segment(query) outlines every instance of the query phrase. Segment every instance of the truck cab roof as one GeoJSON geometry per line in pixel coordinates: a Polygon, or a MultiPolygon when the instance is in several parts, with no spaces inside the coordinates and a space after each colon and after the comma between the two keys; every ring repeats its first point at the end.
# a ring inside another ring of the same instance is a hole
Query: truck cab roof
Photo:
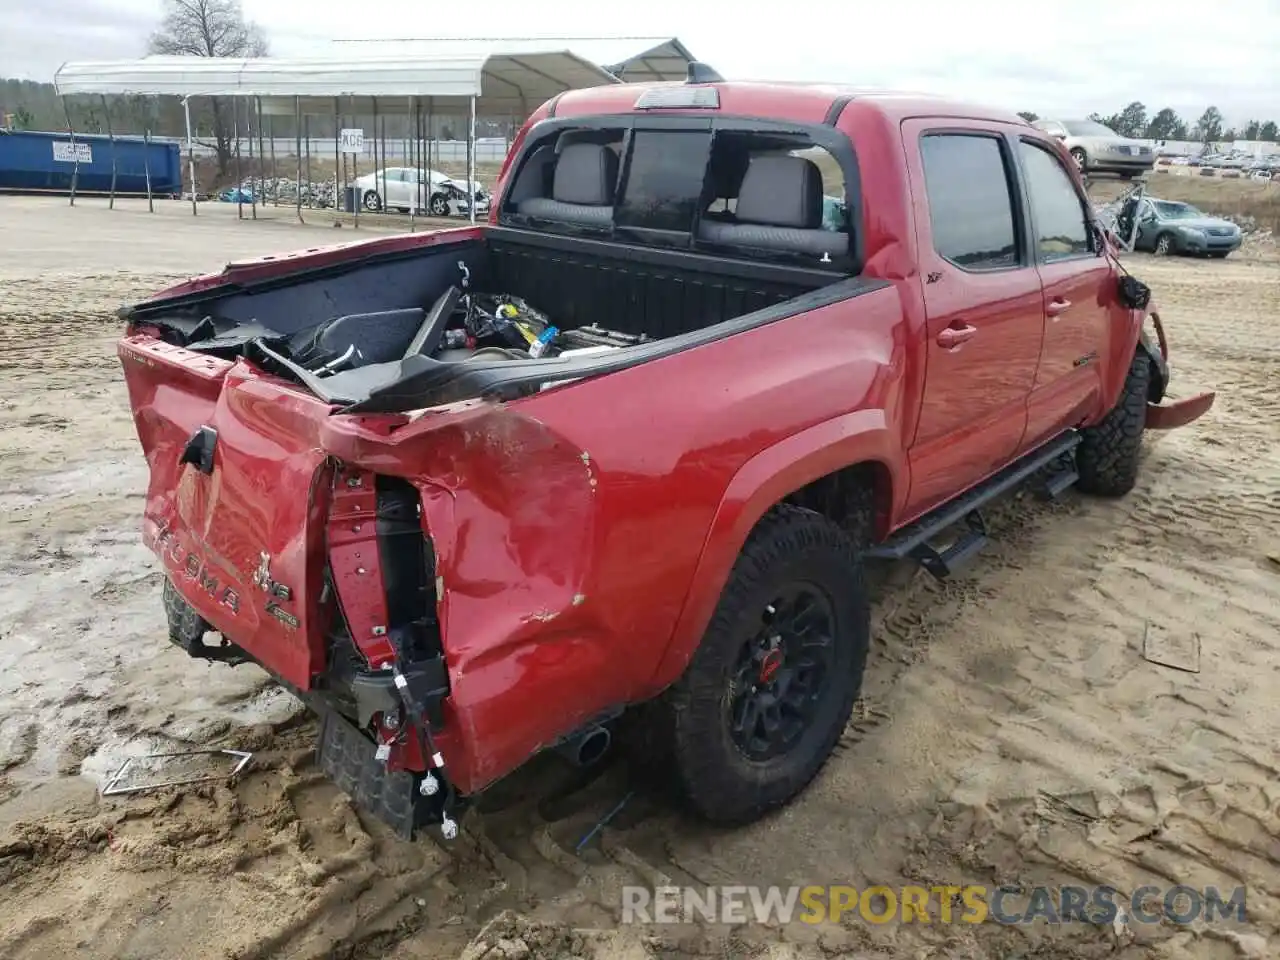
{"type": "Polygon", "coordinates": [[[674,108],[693,115],[749,116],[806,123],[835,123],[849,104],[856,104],[855,112],[878,114],[891,123],[918,116],[962,118],[1030,126],[1018,115],[980,105],[915,92],[886,90],[845,84],[784,81],[730,81],[707,83],[669,81],[605,86],[568,91],[551,102],[550,115],[558,117],[654,112],[640,105],[648,98],[656,99],[659,92],[714,90],[716,106],[674,108]]]}

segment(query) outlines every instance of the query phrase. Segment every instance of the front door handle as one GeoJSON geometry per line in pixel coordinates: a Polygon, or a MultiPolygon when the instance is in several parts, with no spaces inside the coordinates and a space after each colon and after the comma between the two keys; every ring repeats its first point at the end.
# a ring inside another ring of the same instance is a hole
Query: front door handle
{"type": "Polygon", "coordinates": [[[1046,312],[1049,317],[1057,317],[1063,313],[1071,307],[1071,301],[1061,298],[1056,298],[1048,303],[1046,307],[1046,312]]]}
{"type": "Polygon", "coordinates": [[[958,327],[952,326],[946,328],[939,333],[936,339],[937,344],[948,349],[955,348],[971,339],[978,332],[978,328],[968,325],[958,327]]]}

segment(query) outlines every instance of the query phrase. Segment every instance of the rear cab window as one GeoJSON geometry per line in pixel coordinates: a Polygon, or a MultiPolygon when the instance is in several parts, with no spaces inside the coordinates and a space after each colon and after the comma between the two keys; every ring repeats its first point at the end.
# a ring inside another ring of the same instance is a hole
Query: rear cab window
{"type": "Polygon", "coordinates": [[[760,121],[636,116],[543,122],[552,129],[540,135],[536,127],[517,161],[499,212],[499,224],[553,233],[606,239],[637,245],[685,249],[724,256],[813,267],[849,274],[857,272],[856,195],[850,185],[857,183],[852,147],[839,131],[760,121]]]}

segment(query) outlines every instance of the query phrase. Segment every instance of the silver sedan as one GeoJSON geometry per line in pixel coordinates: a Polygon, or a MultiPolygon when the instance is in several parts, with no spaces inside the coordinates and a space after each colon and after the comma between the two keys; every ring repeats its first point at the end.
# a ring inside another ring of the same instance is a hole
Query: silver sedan
{"type": "Polygon", "coordinates": [[[1122,136],[1103,124],[1088,120],[1038,120],[1033,125],[1058,139],[1062,140],[1082,173],[1108,172],[1130,177],[1145,174],[1153,168],[1156,157],[1153,148],[1132,138],[1122,136]]]}

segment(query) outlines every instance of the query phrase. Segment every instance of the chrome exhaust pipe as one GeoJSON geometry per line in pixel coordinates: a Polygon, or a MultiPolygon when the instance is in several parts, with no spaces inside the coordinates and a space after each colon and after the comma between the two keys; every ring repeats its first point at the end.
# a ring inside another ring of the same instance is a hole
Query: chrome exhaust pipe
{"type": "Polygon", "coordinates": [[[577,767],[587,767],[599,761],[607,752],[611,744],[611,735],[608,729],[602,726],[595,726],[574,735],[555,747],[555,751],[577,767]]]}

